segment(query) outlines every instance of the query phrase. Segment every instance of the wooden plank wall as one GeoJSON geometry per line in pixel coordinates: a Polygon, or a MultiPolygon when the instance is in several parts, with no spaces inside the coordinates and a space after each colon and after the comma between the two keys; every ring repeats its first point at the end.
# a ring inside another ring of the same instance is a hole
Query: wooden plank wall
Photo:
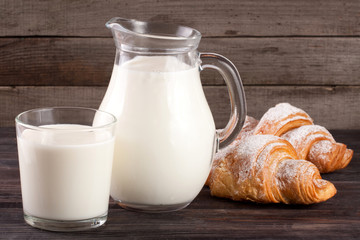
{"type": "MultiPolygon", "coordinates": [[[[39,0],[0,0],[0,127],[14,125],[14,117],[22,111],[36,107],[64,105],[98,107],[104,94],[110,77],[114,59],[115,49],[110,33],[103,23],[115,16],[147,20],[168,22],[191,26],[202,32],[203,36],[200,46],[200,51],[217,52],[231,59],[240,71],[245,88],[249,114],[258,118],[270,107],[279,102],[289,102],[304,109],[314,118],[315,122],[331,129],[360,129],[359,119],[360,115],[360,0],[275,0],[271,1],[265,0],[204,0],[200,1],[188,0],[124,0],[120,1],[58,0],[45,1],[39,0]]],[[[219,75],[211,71],[202,72],[204,89],[215,118],[218,127],[225,126],[229,116],[229,101],[224,83],[219,75]]]]}

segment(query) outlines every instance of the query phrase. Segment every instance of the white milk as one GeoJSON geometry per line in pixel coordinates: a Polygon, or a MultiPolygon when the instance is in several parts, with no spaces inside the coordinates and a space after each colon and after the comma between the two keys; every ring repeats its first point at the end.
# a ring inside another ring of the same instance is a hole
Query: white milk
{"type": "MultiPolygon", "coordinates": [[[[21,178],[21,184],[24,212],[29,215],[41,218],[57,220],[80,220],[100,216],[107,213],[108,208],[112,163],[113,159],[114,139],[109,132],[68,132],[61,130],[54,130],[56,134],[44,131],[38,131],[26,129],[18,139],[18,147],[21,178]]],[[[54,128],[70,129],[89,128],[81,125],[63,125],[48,125],[43,127],[54,128]]]]}
{"type": "Polygon", "coordinates": [[[148,57],[138,56],[120,66],[115,65],[107,92],[99,109],[113,113],[118,119],[113,170],[112,174],[111,195],[114,199],[126,203],[153,205],[171,205],[191,202],[201,190],[210,170],[215,140],[215,128],[214,121],[202,89],[198,68],[193,68],[179,61],[175,57],[165,56],[154,56],[148,57]]]}

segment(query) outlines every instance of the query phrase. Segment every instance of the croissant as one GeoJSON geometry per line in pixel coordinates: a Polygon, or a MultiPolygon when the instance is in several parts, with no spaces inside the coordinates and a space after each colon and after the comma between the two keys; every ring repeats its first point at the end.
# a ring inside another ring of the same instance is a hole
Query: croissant
{"type": "Polygon", "coordinates": [[[347,149],[346,145],[341,143],[337,143],[329,132],[323,127],[316,125],[306,125],[308,126],[303,126],[290,131],[282,135],[281,137],[289,141],[293,145],[297,152],[300,158],[305,159],[315,164],[321,173],[333,172],[333,171],[344,168],[348,165],[351,160],[353,154],[353,150],[347,149]]]}
{"type": "Polygon", "coordinates": [[[353,150],[347,148],[346,144],[337,143],[329,132],[323,127],[317,125],[313,125],[313,121],[306,112],[287,103],[280,103],[266,112],[260,120],[253,132],[255,134],[269,134],[282,137],[290,142],[295,148],[300,158],[305,159],[313,163],[317,166],[321,173],[331,172],[346,167],[352,159],[353,154],[353,150]]]}
{"type": "Polygon", "coordinates": [[[325,201],[335,195],[336,190],[333,184],[321,178],[319,171],[313,163],[303,160],[297,160],[297,154],[295,150],[288,141],[272,135],[253,135],[236,142],[235,146],[228,146],[222,154],[218,155],[217,167],[213,168],[209,177],[208,182],[211,191],[211,195],[219,197],[229,198],[235,200],[247,200],[264,203],[308,204],[325,201]]]}
{"type": "Polygon", "coordinates": [[[263,116],[254,130],[254,135],[261,134],[268,134],[277,136],[281,136],[284,133],[292,129],[300,127],[306,125],[312,125],[313,121],[310,117],[306,112],[287,103],[280,103],[274,107],[269,109],[263,116]]]}
{"type": "Polygon", "coordinates": [[[217,167],[220,159],[229,152],[234,150],[234,148],[236,148],[240,141],[253,134],[254,129],[257,125],[259,121],[254,118],[249,116],[246,116],[244,124],[239,134],[235,140],[228,146],[225,148],[219,150],[215,155],[213,159],[212,166],[212,168],[205,184],[207,186],[209,186],[209,182],[211,174],[217,167]]]}

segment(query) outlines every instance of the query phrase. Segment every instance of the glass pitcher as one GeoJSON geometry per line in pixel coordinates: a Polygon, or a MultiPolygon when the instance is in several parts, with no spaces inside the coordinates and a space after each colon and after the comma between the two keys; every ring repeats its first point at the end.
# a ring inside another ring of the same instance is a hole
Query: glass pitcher
{"type": "Polygon", "coordinates": [[[200,192],[209,174],[214,153],[220,148],[225,147],[235,139],[242,127],[246,114],[245,96],[239,74],[234,65],[225,57],[212,53],[198,53],[197,48],[201,38],[200,32],[189,27],[160,23],[145,22],[120,18],[114,18],[105,24],[112,32],[116,47],[116,56],[111,79],[100,109],[112,113],[118,118],[111,188],[111,196],[121,206],[126,209],[151,212],[175,211],[186,207],[200,192]],[[218,70],[227,84],[231,105],[230,121],[224,129],[216,130],[213,118],[202,88],[199,71],[210,68],[218,70]]]}

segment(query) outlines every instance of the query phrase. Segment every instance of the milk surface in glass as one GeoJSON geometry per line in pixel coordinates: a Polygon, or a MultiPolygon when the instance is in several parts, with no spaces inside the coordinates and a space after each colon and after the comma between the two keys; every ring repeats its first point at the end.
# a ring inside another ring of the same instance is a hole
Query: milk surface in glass
{"type": "Polygon", "coordinates": [[[79,220],[93,218],[107,213],[108,208],[111,174],[111,170],[113,158],[114,139],[109,132],[92,132],[86,131],[82,132],[72,131],[66,132],[60,130],[85,129],[89,126],[69,124],[44,125],[43,128],[53,128],[62,129],[57,131],[42,131],[26,129],[18,139],[19,158],[21,177],[21,184],[24,212],[29,215],[45,219],[62,220],[79,220]]]}
{"type": "Polygon", "coordinates": [[[99,109],[113,113],[118,118],[113,169],[112,176],[111,195],[114,199],[126,203],[154,205],[167,205],[191,202],[201,190],[210,170],[215,140],[215,124],[204,94],[200,79],[198,67],[192,67],[171,56],[138,56],[119,66],[115,65],[107,92],[99,109]]]}

